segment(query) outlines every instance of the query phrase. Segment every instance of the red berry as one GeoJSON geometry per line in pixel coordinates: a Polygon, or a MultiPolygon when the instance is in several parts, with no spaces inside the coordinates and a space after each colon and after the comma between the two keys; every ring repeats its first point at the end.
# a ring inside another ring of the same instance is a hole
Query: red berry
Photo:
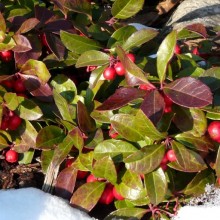
{"type": "Polygon", "coordinates": [[[96,177],[92,174],[91,174],[89,175],[88,175],[86,180],[87,184],[89,182],[94,182],[98,181],[98,178],[96,177]]]}
{"type": "Polygon", "coordinates": [[[13,57],[13,52],[10,50],[6,51],[0,52],[0,57],[2,61],[7,62],[11,61],[13,57]]]}
{"type": "Polygon", "coordinates": [[[198,55],[199,57],[200,53],[198,49],[198,47],[195,47],[192,52],[194,55],[198,55]]]}
{"type": "Polygon", "coordinates": [[[168,167],[167,164],[163,163],[161,163],[160,166],[163,170],[163,171],[167,170],[168,167]]]}
{"type": "Polygon", "coordinates": [[[216,142],[220,143],[220,121],[212,121],[209,125],[207,131],[208,129],[208,133],[212,140],[216,141],[216,142]]]}
{"type": "Polygon", "coordinates": [[[170,106],[174,103],[173,102],[167,95],[163,94],[164,101],[166,106],[170,106]]]}
{"type": "Polygon", "coordinates": [[[107,67],[109,68],[106,68],[103,74],[104,78],[107,80],[114,80],[116,76],[116,73],[115,68],[111,67],[107,67]]]}
{"type": "Polygon", "coordinates": [[[78,170],[77,175],[77,179],[83,179],[88,175],[88,171],[84,171],[78,170]]]}
{"type": "Polygon", "coordinates": [[[22,120],[18,115],[14,114],[13,116],[9,118],[8,122],[8,126],[9,130],[16,130],[22,122],[22,120]]]}
{"type": "Polygon", "coordinates": [[[1,124],[1,130],[7,130],[8,126],[8,120],[7,120],[4,118],[3,117],[1,124]]]}
{"type": "Polygon", "coordinates": [[[130,53],[126,54],[126,56],[133,62],[135,62],[136,59],[134,54],[130,53]]]}
{"type": "Polygon", "coordinates": [[[8,88],[13,88],[14,82],[11,80],[5,80],[0,83],[8,88]]]}
{"type": "Polygon", "coordinates": [[[115,199],[120,200],[124,200],[124,198],[121,194],[117,192],[116,187],[114,186],[112,191],[115,198],[115,199]]]}
{"type": "Polygon", "coordinates": [[[219,186],[220,184],[220,178],[217,178],[217,182],[219,186]]]}
{"type": "Polygon", "coordinates": [[[99,200],[99,203],[108,205],[109,204],[114,200],[113,189],[112,191],[113,186],[109,184],[105,187],[105,189],[102,194],[99,200]]]}
{"type": "Polygon", "coordinates": [[[161,162],[161,163],[165,164],[169,162],[168,157],[167,159],[167,154],[165,154],[161,162]]]}
{"type": "Polygon", "coordinates": [[[120,76],[121,76],[125,75],[126,71],[124,67],[121,62],[117,62],[114,66],[116,73],[120,76]]]}
{"type": "Polygon", "coordinates": [[[117,138],[118,134],[117,132],[112,132],[114,133],[110,132],[109,131],[109,136],[113,139],[117,138]]]}
{"type": "Polygon", "coordinates": [[[181,49],[179,45],[176,45],[174,51],[175,54],[181,54],[181,49]]]}
{"type": "Polygon", "coordinates": [[[67,160],[66,158],[65,167],[70,167],[74,161],[76,159],[72,158],[68,158],[67,160]]]}
{"type": "Polygon", "coordinates": [[[6,161],[10,163],[14,163],[18,161],[18,153],[17,152],[13,150],[9,150],[8,152],[7,150],[5,157],[6,161]]]}
{"type": "Polygon", "coordinates": [[[21,79],[17,79],[14,83],[13,87],[15,91],[15,92],[20,93],[22,93],[26,91],[26,89],[22,80],[21,79]]]}
{"type": "Polygon", "coordinates": [[[155,88],[152,84],[141,84],[140,86],[139,84],[139,89],[149,91],[155,88]]]}
{"type": "Polygon", "coordinates": [[[173,162],[177,160],[175,153],[173,149],[169,149],[171,150],[168,150],[166,154],[167,158],[170,162],[173,162]]]}
{"type": "Polygon", "coordinates": [[[86,72],[91,72],[97,68],[97,66],[87,66],[86,72]]]}

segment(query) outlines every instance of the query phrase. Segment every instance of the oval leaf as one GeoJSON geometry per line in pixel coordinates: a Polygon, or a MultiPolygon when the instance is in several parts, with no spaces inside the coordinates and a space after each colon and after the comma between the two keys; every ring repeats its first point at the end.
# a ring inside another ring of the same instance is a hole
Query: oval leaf
{"type": "Polygon", "coordinates": [[[208,86],[207,86],[200,81],[194,78],[190,77],[185,77],[178,79],[164,86],[164,91],[167,96],[175,103],[179,105],[184,106],[189,108],[194,107],[203,107],[212,103],[212,93],[208,86]]]}

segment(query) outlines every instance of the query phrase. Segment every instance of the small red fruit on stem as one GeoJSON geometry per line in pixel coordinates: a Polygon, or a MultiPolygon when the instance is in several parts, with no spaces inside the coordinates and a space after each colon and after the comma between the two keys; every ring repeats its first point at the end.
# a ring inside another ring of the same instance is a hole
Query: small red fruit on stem
{"type": "Polygon", "coordinates": [[[17,115],[15,114],[9,118],[8,123],[8,129],[11,130],[15,130],[19,127],[22,122],[22,119],[17,115]]]}
{"type": "Polygon", "coordinates": [[[2,61],[7,62],[11,61],[13,57],[13,52],[10,50],[6,51],[4,51],[0,52],[0,57],[2,61]]]}
{"type": "Polygon", "coordinates": [[[124,198],[121,194],[117,192],[115,185],[112,190],[113,194],[115,198],[115,199],[120,200],[124,200],[124,198]]]}
{"type": "Polygon", "coordinates": [[[112,191],[113,187],[113,186],[109,184],[107,185],[106,186],[99,200],[99,203],[108,205],[109,204],[114,200],[113,189],[112,191]]]}
{"type": "Polygon", "coordinates": [[[114,66],[115,70],[117,74],[117,75],[121,76],[125,75],[126,71],[122,63],[121,62],[117,62],[114,66]]]}
{"type": "Polygon", "coordinates": [[[216,141],[216,142],[220,143],[220,121],[212,121],[208,126],[208,133],[212,140],[216,141]]]}
{"type": "Polygon", "coordinates": [[[171,149],[167,151],[166,156],[168,160],[168,161],[173,162],[177,160],[175,153],[173,149],[171,149]]]}
{"type": "Polygon", "coordinates": [[[133,62],[135,62],[136,59],[134,54],[130,53],[126,54],[126,56],[133,62]]]}
{"type": "Polygon", "coordinates": [[[98,178],[96,177],[92,174],[91,174],[89,175],[88,175],[86,180],[87,184],[89,182],[94,182],[98,181],[98,178]]]}
{"type": "Polygon", "coordinates": [[[116,73],[115,68],[111,67],[108,67],[104,70],[103,75],[106,80],[114,80],[116,77],[116,73]]]}
{"type": "Polygon", "coordinates": [[[174,53],[177,54],[181,54],[181,49],[179,45],[178,44],[175,46],[174,53]]]}
{"type": "Polygon", "coordinates": [[[9,150],[8,152],[7,150],[5,157],[6,161],[10,163],[14,163],[18,161],[18,153],[17,152],[13,150],[9,150]]]}
{"type": "Polygon", "coordinates": [[[78,170],[77,175],[77,179],[83,179],[88,175],[88,171],[84,171],[78,170]]]}
{"type": "Polygon", "coordinates": [[[17,79],[14,83],[13,87],[15,91],[15,92],[20,93],[22,93],[26,91],[26,89],[22,80],[21,79],[17,79]]]}

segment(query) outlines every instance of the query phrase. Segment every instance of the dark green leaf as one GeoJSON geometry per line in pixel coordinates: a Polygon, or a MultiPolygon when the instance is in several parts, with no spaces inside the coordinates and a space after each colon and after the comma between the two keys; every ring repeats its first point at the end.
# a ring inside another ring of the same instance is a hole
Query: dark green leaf
{"type": "Polygon", "coordinates": [[[160,168],[146,175],[145,176],[145,181],[147,192],[148,195],[152,204],[156,205],[163,201],[167,191],[168,183],[167,185],[167,180],[165,174],[162,169],[163,168],[160,168]]]}
{"type": "Polygon", "coordinates": [[[126,19],[133,16],[141,10],[143,6],[144,2],[144,0],[117,0],[113,3],[111,11],[113,16],[116,18],[121,19],[126,19]]]}
{"type": "Polygon", "coordinates": [[[78,59],[76,63],[76,67],[78,68],[80,67],[91,66],[89,65],[95,66],[99,66],[104,65],[109,63],[110,56],[105,53],[99,51],[93,50],[89,50],[91,51],[87,51],[82,54],[81,55],[78,59]]]}
{"type": "Polygon", "coordinates": [[[64,31],[61,31],[60,34],[61,39],[63,43],[67,49],[78,54],[81,54],[87,51],[92,50],[97,50],[101,49],[101,47],[99,43],[93,40],[86,37],[80,36],[76,34],[72,34],[64,31]]]}
{"type": "Polygon", "coordinates": [[[203,107],[212,103],[212,93],[208,86],[207,86],[200,81],[191,77],[185,77],[178,79],[164,86],[164,91],[167,96],[175,103],[179,105],[191,108],[192,107],[203,107]]]}
{"type": "Polygon", "coordinates": [[[129,156],[124,160],[126,168],[132,170],[132,171],[140,174],[144,174],[149,173],[156,169],[160,164],[165,152],[165,146],[161,144],[162,145],[152,145],[146,146],[140,149],[139,151],[135,152],[129,156]]]}
{"type": "Polygon", "coordinates": [[[56,126],[52,125],[48,126],[47,126],[41,129],[38,134],[36,140],[36,146],[37,148],[46,149],[54,149],[58,144],[62,142],[65,137],[64,131],[60,128],[56,126]]]}
{"type": "Polygon", "coordinates": [[[206,169],[196,174],[196,175],[192,180],[186,187],[183,192],[185,193],[183,194],[197,196],[205,192],[205,188],[207,184],[212,185],[210,184],[214,184],[215,180],[215,178],[214,174],[210,169],[206,169]]]}
{"type": "Polygon", "coordinates": [[[93,209],[93,208],[97,203],[103,192],[105,187],[105,183],[96,181],[97,182],[93,182],[84,184],[81,186],[74,192],[72,198],[71,196],[70,204],[77,206],[85,210],[90,211],[93,209]]]}
{"type": "Polygon", "coordinates": [[[118,162],[123,161],[124,157],[125,158],[138,150],[131,144],[127,142],[120,140],[108,139],[110,140],[105,140],[97,145],[94,150],[94,158],[97,160],[99,160],[106,156],[110,156],[113,160],[118,162]]]}
{"type": "Polygon", "coordinates": [[[175,31],[173,31],[169,34],[168,34],[161,44],[158,50],[157,55],[157,70],[159,78],[161,83],[163,83],[166,77],[167,65],[168,67],[169,62],[173,56],[176,43],[177,37],[177,32],[175,31]]]}

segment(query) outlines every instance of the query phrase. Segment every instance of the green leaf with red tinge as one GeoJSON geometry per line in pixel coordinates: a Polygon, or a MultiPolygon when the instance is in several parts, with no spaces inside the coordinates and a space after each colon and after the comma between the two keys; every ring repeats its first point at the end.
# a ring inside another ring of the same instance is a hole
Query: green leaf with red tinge
{"type": "Polygon", "coordinates": [[[90,132],[95,131],[96,127],[96,125],[95,121],[89,114],[84,104],[80,101],[78,101],[77,104],[78,123],[80,128],[83,132],[90,132]]]}
{"type": "Polygon", "coordinates": [[[164,93],[175,103],[182,106],[190,108],[197,107],[203,107],[208,105],[212,103],[213,97],[212,98],[212,93],[208,86],[207,86],[199,80],[191,77],[185,77],[178,79],[170,83],[165,85],[163,89],[164,93]]]}
{"type": "Polygon", "coordinates": [[[123,87],[116,90],[115,93],[105,100],[96,110],[101,111],[106,111],[118,109],[124,106],[130,102],[134,100],[139,98],[143,98],[146,93],[145,91],[140,90],[136,88],[130,87],[123,87]]]}
{"type": "Polygon", "coordinates": [[[52,125],[48,126],[47,126],[41,129],[38,134],[36,140],[36,147],[42,149],[54,149],[58,144],[62,142],[65,137],[65,133],[64,133],[63,129],[60,128],[56,126],[52,125]]]}
{"type": "Polygon", "coordinates": [[[32,47],[29,41],[25,36],[18,34],[17,34],[13,36],[14,42],[15,40],[16,45],[17,46],[13,47],[13,51],[16,52],[26,52],[31,50],[32,48],[32,47]]]}
{"type": "Polygon", "coordinates": [[[120,162],[128,156],[133,153],[137,151],[137,148],[135,147],[131,144],[125,141],[121,140],[107,139],[109,140],[105,140],[97,145],[94,150],[94,158],[97,160],[99,160],[106,156],[110,156],[115,162],[120,162]]]}
{"type": "Polygon", "coordinates": [[[23,74],[37,76],[39,79],[43,84],[47,82],[50,78],[51,76],[45,64],[41,61],[30,59],[21,67],[20,72],[23,74]]]}
{"type": "Polygon", "coordinates": [[[135,32],[126,40],[122,46],[122,48],[126,51],[132,50],[133,49],[137,47],[139,47],[143,44],[149,41],[155,37],[158,33],[158,31],[151,29],[142,29],[140,30],[135,32]]]}
{"type": "Polygon", "coordinates": [[[70,200],[70,204],[77,206],[85,210],[90,211],[92,210],[97,203],[103,192],[106,184],[103,182],[95,181],[97,182],[94,182],[86,183],[79,187],[73,194],[73,195],[70,200]]]}
{"type": "Polygon", "coordinates": [[[162,96],[157,90],[153,90],[146,94],[146,95],[144,98],[144,100],[141,105],[140,108],[144,113],[153,123],[155,125],[157,124],[163,115],[165,106],[164,98],[162,96]]]}
{"type": "Polygon", "coordinates": [[[18,30],[17,29],[16,34],[23,34],[33,29],[40,21],[36,18],[28,18],[30,19],[26,19],[22,24],[18,30]]]}
{"type": "Polygon", "coordinates": [[[82,54],[81,55],[78,59],[76,63],[76,68],[90,66],[101,66],[109,63],[110,56],[103,52],[94,50],[89,50],[91,51],[87,51],[82,54]]]}
{"type": "Polygon", "coordinates": [[[184,194],[189,195],[197,196],[205,192],[205,188],[207,184],[210,185],[215,183],[215,176],[212,170],[210,169],[206,169],[196,174],[196,175],[190,182],[186,187],[183,192],[184,194]]]}
{"type": "Polygon", "coordinates": [[[122,63],[126,71],[125,76],[126,82],[129,86],[133,86],[143,84],[147,84],[151,89],[151,87],[154,88],[154,87],[147,79],[144,74],[145,74],[143,70],[141,69],[129,59],[126,55],[125,51],[119,46],[117,46],[116,49],[116,51],[120,60],[122,63]]]}
{"type": "Polygon", "coordinates": [[[147,193],[145,187],[144,189],[143,183],[139,174],[136,173],[129,170],[126,170],[123,176],[122,176],[120,184],[117,187],[118,192],[125,198],[131,200],[136,200],[140,199],[145,198],[147,197],[147,193]]]}
{"type": "Polygon", "coordinates": [[[218,148],[216,159],[215,164],[215,169],[217,177],[220,178],[220,148],[218,148]]]}
{"type": "Polygon", "coordinates": [[[165,146],[161,144],[162,145],[149,145],[142,148],[138,151],[134,153],[129,156],[124,160],[126,168],[140,174],[146,174],[151,172],[157,168],[160,164],[162,159],[163,159],[165,151],[165,146]]]}
{"type": "Polygon", "coordinates": [[[166,137],[166,133],[160,133],[153,124],[150,120],[143,112],[142,110],[139,110],[136,115],[124,114],[115,114],[111,119],[111,123],[113,127],[114,130],[127,140],[136,142],[137,141],[149,139],[156,140],[160,140],[166,137]]]}
{"type": "Polygon", "coordinates": [[[113,16],[116,18],[121,19],[126,19],[133,16],[141,10],[144,4],[144,0],[117,0],[113,3],[111,11],[113,16]]]}
{"type": "MultiPolygon", "coordinates": [[[[1,12],[0,14],[0,31],[5,32],[6,30],[6,25],[5,20],[1,12]]],[[[1,41],[0,40],[0,42],[1,42],[1,41]]]]}
{"type": "Polygon", "coordinates": [[[136,220],[137,219],[142,219],[143,216],[148,212],[147,209],[134,207],[124,207],[126,208],[121,208],[117,210],[110,213],[104,220],[121,219],[121,220],[126,219],[131,219],[131,217],[132,215],[132,219],[136,220]]]}
{"type": "Polygon", "coordinates": [[[159,78],[161,83],[163,83],[166,77],[166,75],[167,67],[170,61],[173,56],[176,44],[177,38],[177,33],[176,31],[172,31],[172,32],[168,34],[161,44],[158,50],[157,55],[157,70],[159,78]]]}
{"type": "Polygon", "coordinates": [[[93,167],[93,171],[92,169],[93,174],[97,177],[104,178],[110,182],[110,183],[115,184],[117,181],[117,173],[113,160],[112,161],[111,157],[107,156],[108,157],[104,157],[101,159],[96,161],[93,167]]]}
{"type": "Polygon", "coordinates": [[[86,37],[80,36],[76,34],[72,34],[64,31],[61,31],[60,34],[61,40],[67,49],[78,54],[81,54],[87,51],[92,50],[97,50],[101,49],[101,45],[98,42],[86,37]]]}
{"type": "Polygon", "coordinates": [[[147,191],[147,195],[148,195],[152,204],[156,205],[163,201],[165,197],[167,191],[168,185],[167,180],[165,174],[162,169],[163,168],[160,168],[146,175],[145,176],[145,183],[147,191]]]}
{"type": "Polygon", "coordinates": [[[172,141],[171,146],[174,151],[177,158],[177,161],[170,163],[169,162],[169,166],[175,169],[185,172],[198,172],[207,168],[207,166],[202,158],[199,154],[192,150],[188,149],[183,145],[182,144],[175,141],[172,141]]]}
{"type": "Polygon", "coordinates": [[[74,169],[73,165],[62,170],[59,174],[56,180],[55,189],[55,195],[56,195],[63,198],[68,200],[70,199],[75,187],[75,185],[77,173],[78,170],[74,169]]]}

